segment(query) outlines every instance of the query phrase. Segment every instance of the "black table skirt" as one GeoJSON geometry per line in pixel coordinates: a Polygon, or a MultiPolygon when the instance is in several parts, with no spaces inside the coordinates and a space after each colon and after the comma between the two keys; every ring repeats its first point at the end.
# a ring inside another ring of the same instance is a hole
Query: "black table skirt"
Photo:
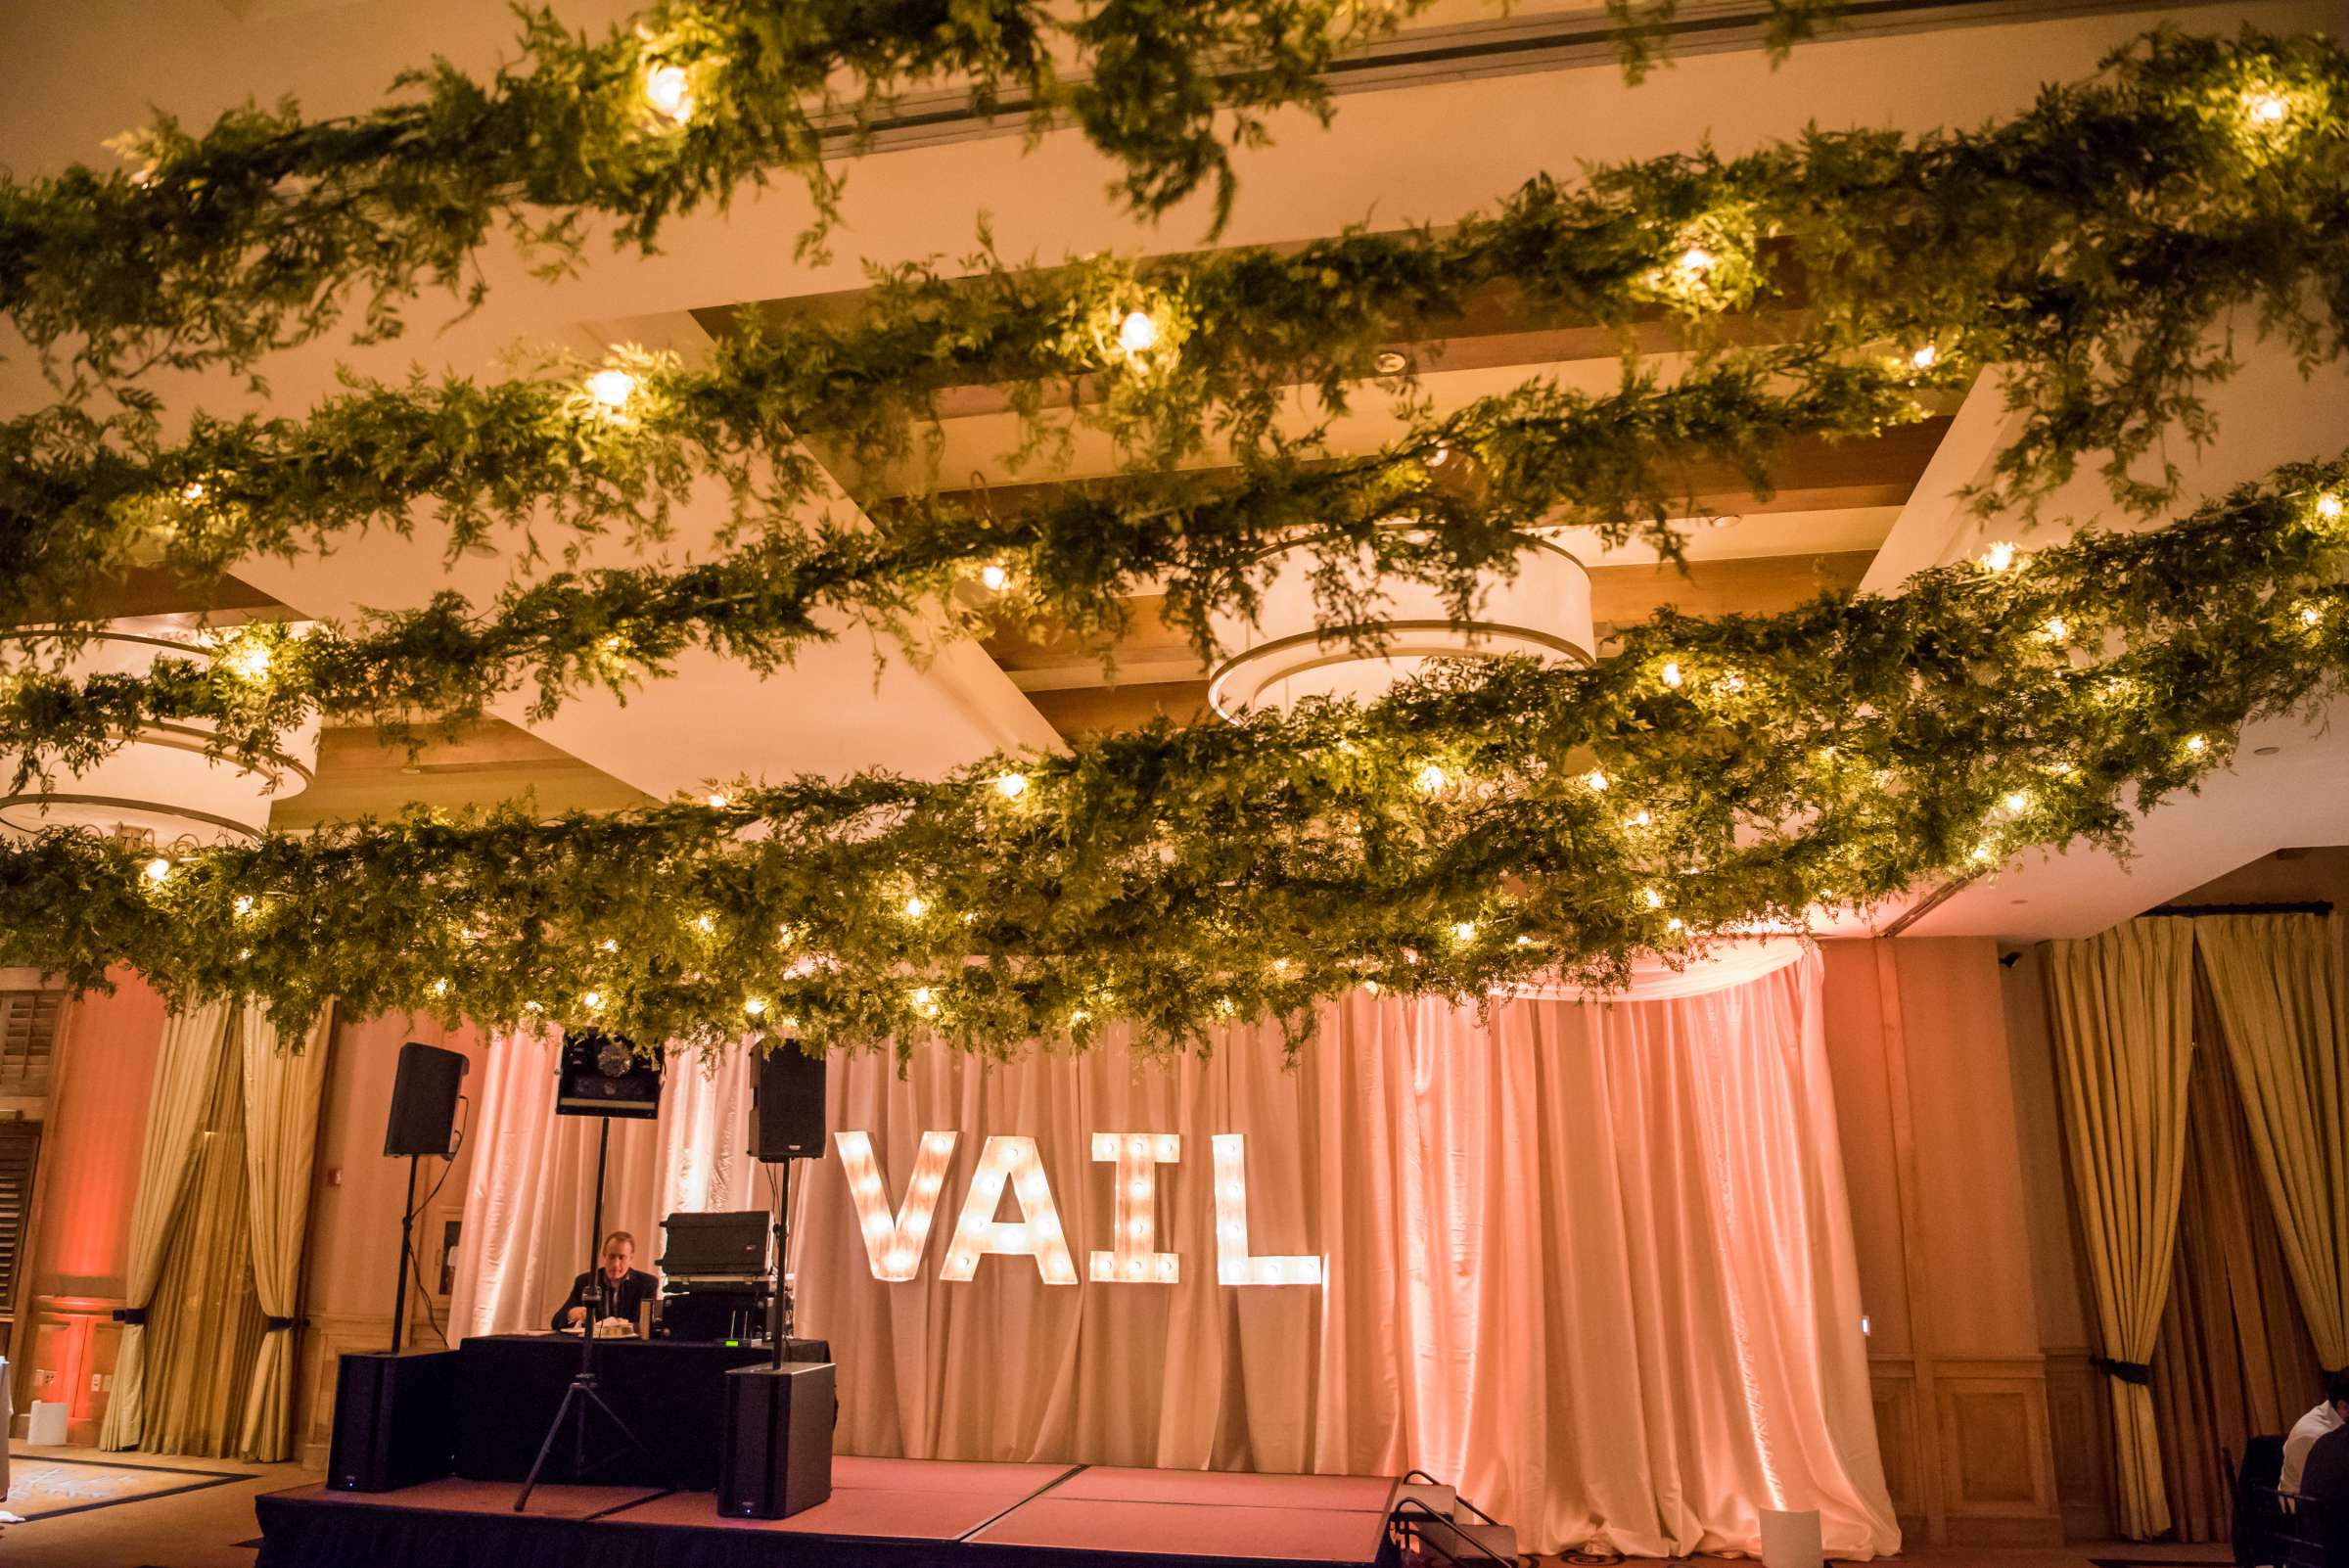
{"type": "MultiPolygon", "coordinates": [[[[588,1468],[582,1478],[574,1467],[575,1445],[569,1433],[558,1443],[542,1481],[665,1486],[696,1491],[715,1489],[718,1471],[725,1371],[768,1360],[764,1347],[687,1341],[617,1339],[597,1341],[594,1359],[597,1392],[654,1455],[649,1461],[621,1439],[599,1412],[587,1418],[588,1468]]],[[[548,1333],[469,1338],[460,1343],[456,1473],[469,1480],[516,1482],[525,1479],[580,1361],[578,1337],[548,1333]]],[[[788,1360],[821,1361],[831,1359],[826,1341],[789,1340],[788,1360]]]]}

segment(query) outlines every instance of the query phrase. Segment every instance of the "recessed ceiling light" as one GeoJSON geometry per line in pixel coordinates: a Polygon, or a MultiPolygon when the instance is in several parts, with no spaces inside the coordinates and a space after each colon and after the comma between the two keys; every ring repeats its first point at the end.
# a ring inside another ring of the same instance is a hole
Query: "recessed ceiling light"
{"type": "Polygon", "coordinates": [[[2266,757],[2280,754],[2282,748],[2277,745],[2269,745],[2255,748],[2253,752],[2253,756],[2266,757]]]}
{"type": "Polygon", "coordinates": [[[1383,376],[1399,375],[1406,368],[1407,362],[1406,356],[1400,351],[1390,349],[1379,352],[1375,360],[1375,367],[1378,373],[1383,376]]]}
{"type": "Polygon", "coordinates": [[[1737,526],[1743,519],[1738,515],[1716,515],[1708,520],[1709,527],[1716,530],[1724,530],[1737,526]]]}

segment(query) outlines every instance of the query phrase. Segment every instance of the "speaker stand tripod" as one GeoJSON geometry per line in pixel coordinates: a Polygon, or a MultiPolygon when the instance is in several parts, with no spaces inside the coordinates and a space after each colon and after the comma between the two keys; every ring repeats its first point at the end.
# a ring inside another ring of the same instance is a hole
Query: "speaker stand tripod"
{"type": "Polygon", "coordinates": [[[513,1507],[516,1513],[524,1512],[560,1439],[569,1427],[573,1442],[572,1477],[576,1480],[588,1473],[587,1429],[590,1411],[599,1412],[622,1439],[658,1470],[666,1466],[600,1395],[592,1362],[598,1317],[608,1288],[601,1277],[601,1207],[610,1134],[610,1118],[603,1118],[600,1127],[590,1241],[591,1274],[596,1277],[594,1301],[581,1324],[582,1349],[580,1366],[568,1388],[513,1507]]]}

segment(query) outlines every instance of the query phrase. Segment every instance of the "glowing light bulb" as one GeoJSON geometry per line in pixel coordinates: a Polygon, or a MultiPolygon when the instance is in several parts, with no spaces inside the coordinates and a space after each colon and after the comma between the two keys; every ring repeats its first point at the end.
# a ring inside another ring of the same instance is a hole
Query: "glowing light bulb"
{"type": "Polygon", "coordinates": [[[1128,354],[1137,354],[1145,352],[1154,346],[1158,340],[1158,328],[1153,318],[1143,311],[1136,309],[1127,314],[1120,323],[1119,342],[1121,349],[1128,354]]]}
{"type": "Polygon", "coordinates": [[[768,1004],[764,997],[753,996],[745,999],[744,1010],[749,1016],[756,1017],[763,1015],[767,1008],[768,1004]]]}
{"type": "Polygon", "coordinates": [[[1989,844],[1977,844],[1970,853],[1970,858],[1977,862],[1987,862],[1992,859],[1995,852],[1989,844]]]}
{"type": "Polygon", "coordinates": [[[2271,93],[2260,93],[2250,97],[2247,106],[2250,116],[2256,124],[2271,126],[2280,124],[2288,115],[2288,105],[2280,96],[2271,93]]]}
{"type": "Polygon", "coordinates": [[[599,945],[601,950],[606,953],[615,953],[620,949],[616,939],[606,938],[599,945]]]}
{"type": "Polygon", "coordinates": [[[1909,358],[1912,367],[1920,371],[1927,370],[1934,366],[1938,358],[1937,346],[1931,344],[1926,344],[1913,351],[1909,358]]]}
{"type": "Polygon", "coordinates": [[[609,367],[590,376],[586,383],[586,389],[591,398],[608,411],[617,412],[624,409],[635,393],[638,384],[636,377],[627,371],[609,367]]]}
{"type": "Polygon", "coordinates": [[[2008,812],[2019,813],[2029,807],[2029,796],[2023,791],[2011,791],[2004,796],[2004,803],[2008,812]]]}
{"type": "Polygon", "coordinates": [[[1625,826],[1633,828],[1644,828],[1650,825],[1652,820],[1650,813],[1646,809],[1642,808],[1635,811],[1625,819],[1625,826]]]}
{"type": "Polygon", "coordinates": [[[445,995],[449,988],[449,982],[443,978],[435,981],[431,989],[435,996],[445,995]]]}
{"type": "Polygon", "coordinates": [[[265,676],[270,667],[272,655],[267,645],[255,641],[244,641],[232,652],[226,661],[232,670],[247,679],[257,680],[265,676]]]}
{"type": "Polygon", "coordinates": [[[1476,935],[1477,927],[1472,921],[1463,921],[1453,924],[1452,933],[1456,941],[1464,944],[1472,941],[1476,935]]]}
{"type": "Polygon", "coordinates": [[[988,591],[1001,593],[1009,584],[1010,575],[1004,567],[995,563],[989,563],[981,571],[981,581],[988,591]]]}
{"type": "Polygon", "coordinates": [[[2017,547],[2010,541],[1999,541],[1992,544],[1981,558],[1981,566],[1993,573],[2004,573],[2013,566],[2017,557],[2017,547]]]}
{"type": "Polygon", "coordinates": [[[1530,935],[1520,934],[1514,940],[1514,945],[1521,948],[1533,945],[1533,939],[1530,935]]]}
{"type": "Polygon", "coordinates": [[[2058,616],[2051,618],[2044,623],[2043,630],[2049,640],[2059,644],[2066,640],[2068,633],[2068,625],[2064,618],[2058,616]]]}
{"type": "Polygon", "coordinates": [[[151,882],[160,884],[166,880],[171,873],[172,867],[170,860],[161,855],[148,860],[144,868],[144,875],[151,882]]]}
{"type": "Polygon", "coordinates": [[[582,995],[582,1003],[590,1010],[598,1009],[602,1005],[603,997],[601,992],[597,991],[589,991],[582,995]]]}
{"type": "Polygon", "coordinates": [[[1667,932],[1678,933],[1683,929],[1683,921],[1678,917],[1674,917],[1667,920],[1667,932]]]}
{"type": "Polygon", "coordinates": [[[705,934],[713,932],[714,928],[714,919],[710,913],[704,913],[696,918],[695,925],[699,931],[705,934]]]}
{"type": "Polygon", "coordinates": [[[1594,769],[1585,777],[1584,783],[1594,792],[1605,792],[1609,787],[1610,782],[1605,772],[1594,769]]]}
{"type": "Polygon", "coordinates": [[[1683,675],[1680,665],[1676,662],[1667,662],[1662,668],[1660,674],[1661,681],[1667,688],[1679,688],[1682,683],[1683,675]]]}
{"type": "Polygon", "coordinates": [[[2323,617],[2323,611],[2315,606],[2304,606],[2299,613],[2299,619],[2304,625],[2313,627],[2321,623],[2323,617]]]}
{"type": "Polygon", "coordinates": [[[2331,492],[2326,492],[2320,495],[2316,503],[2316,509],[2320,517],[2327,521],[2339,521],[2344,513],[2344,503],[2338,495],[2331,492]]]}
{"type": "Polygon", "coordinates": [[[722,810],[728,807],[731,804],[730,796],[723,792],[714,792],[707,797],[707,804],[711,808],[722,810]]]}
{"type": "Polygon", "coordinates": [[[1656,890],[1652,888],[1642,890],[1642,899],[1646,906],[1651,909],[1658,909],[1662,907],[1664,902],[1663,896],[1656,890]]]}
{"type": "Polygon", "coordinates": [[[695,106],[688,74],[682,67],[670,63],[653,66],[647,72],[644,89],[647,104],[661,116],[674,123],[682,124],[689,119],[695,106]]]}
{"type": "Polygon", "coordinates": [[[916,987],[911,993],[911,999],[916,1006],[927,1006],[932,1002],[933,994],[930,988],[924,987],[916,987]]]}
{"type": "Polygon", "coordinates": [[[2206,750],[2207,743],[2203,736],[2197,734],[2188,737],[2184,747],[2190,754],[2199,755],[2206,750]]]}
{"type": "Polygon", "coordinates": [[[181,498],[191,504],[201,502],[207,494],[207,486],[200,481],[190,481],[181,489],[181,498]]]}
{"type": "Polygon", "coordinates": [[[1021,773],[1007,772],[998,776],[994,782],[995,790],[1006,799],[1015,800],[1024,795],[1029,787],[1029,780],[1021,773]]]}
{"type": "Polygon", "coordinates": [[[1431,762],[1422,766],[1417,772],[1415,780],[1417,786],[1423,793],[1435,793],[1445,788],[1448,781],[1446,773],[1441,766],[1431,762]]]}
{"type": "Polygon", "coordinates": [[[918,896],[910,896],[903,901],[902,912],[907,919],[919,919],[927,912],[928,906],[925,900],[918,896]]]}
{"type": "Polygon", "coordinates": [[[1678,259],[1677,266],[1683,276],[1692,278],[1702,274],[1714,264],[1714,256],[1700,245],[1689,245],[1678,259]]]}
{"type": "Polygon", "coordinates": [[[240,918],[249,915],[253,907],[253,899],[249,896],[239,896],[233,900],[232,907],[233,913],[240,918]]]}

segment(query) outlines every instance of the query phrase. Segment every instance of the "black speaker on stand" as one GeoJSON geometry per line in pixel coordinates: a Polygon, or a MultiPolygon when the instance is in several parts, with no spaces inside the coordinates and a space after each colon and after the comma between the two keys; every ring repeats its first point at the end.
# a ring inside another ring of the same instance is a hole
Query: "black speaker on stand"
{"type": "Polygon", "coordinates": [[[452,1349],[408,1351],[404,1346],[406,1301],[411,1277],[418,1162],[425,1157],[451,1158],[460,1084],[469,1065],[461,1053],[410,1041],[399,1052],[387,1130],[385,1156],[409,1160],[390,1351],[346,1354],[340,1358],[326,1485],[332,1489],[367,1493],[392,1491],[453,1473],[458,1357],[452,1349]]]}
{"type": "Polygon", "coordinates": [[[790,1318],[785,1285],[790,1161],[821,1157],[825,1138],[825,1061],[803,1053],[796,1038],[774,1042],[756,1063],[749,1152],[756,1161],[781,1168],[773,1222],[775,1276],[769,1306],[770,1364],[733,1369],[726,1376],[717,1512],[728,1517],[783,1518],[818,1503],[830,1497],[832,1441],[837,1412],[835,1369],[831,1362],[786,1362],[790,1318]]]}

